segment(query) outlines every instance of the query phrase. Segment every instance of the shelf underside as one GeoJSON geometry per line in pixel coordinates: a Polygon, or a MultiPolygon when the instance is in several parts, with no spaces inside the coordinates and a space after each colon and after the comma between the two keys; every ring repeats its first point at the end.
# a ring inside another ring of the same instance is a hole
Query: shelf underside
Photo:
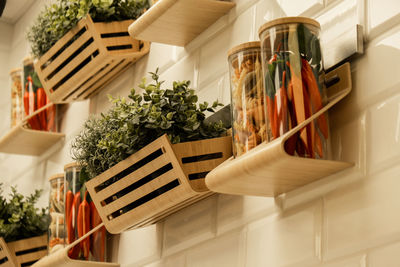
{"type": "Polygon", "coordinates": [[[0,139],[0,152],[5,153],[37,156],[43,153],[52,146],[65,137],[65,135],[60,133],[56,133],[27,129],[22,125],[18,125],[13,128],[5,135],[0,139]]]}
{"type": "Polygon", "coordinates": [[[211,0],[160,0],[129,27],[129,32],[132,37],[136,39],[167,44],[179,46],[184,46],[187,44],[235,6],[235,3],[223,1],[211,0]]]}

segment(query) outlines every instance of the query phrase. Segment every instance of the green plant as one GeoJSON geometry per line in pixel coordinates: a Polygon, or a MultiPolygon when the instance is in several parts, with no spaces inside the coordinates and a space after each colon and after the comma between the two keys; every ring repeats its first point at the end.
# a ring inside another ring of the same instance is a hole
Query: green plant
{"type": "Polygon", "coordinates": [[[82,131],[75,139],[72,144],[72,157],[85,167],[89,178],[93,178],[129,156],[164,134],[168,136],[172,143],[176,143],[211,138],[221,136],[226,130],[222,122],[212,123],[205,123],[205,111],[214,112],[215,108],[222,105],[216,100],[210,107],[207,102],[201,103],[197,106],[198,99],[194,90],[189,88],[190,81],[173,82],[173,89],[162,89],[157,72],[151,74],[154,82],[146,85],[145,78],[139,86],[144,90],[143,95],[139,95],[133,88],[129,96],[130,101],[124,98],[110,98],[114,105],[109,111],[97,118],[93,117],[86,121],[82,131]]]}
{"type": "Polygon", "coordinates": [[[26,198],[21,194],[18,193],[15,187],[11,187],[12,192],[8,201],[3,195],[2,185],[0,182],[0,236],[4,238],[6,242],[42,235],[47,232],[50,219],[46,209],[40,209],[34,207],[41,194],[42,190],[35,190],[35,192],[26,198]]]}
{"type": "Polygon", "coordinates": [[[148,0],[58,0],[53,4],[48,6],[40,13],[35,22],[28,32],[27,37],[31,45],[31,49],[34,56],[38,58],[44,54],[61,38],[71,29],[77,24],[79,20],[89,14],[94,21],[117,21],[131,19],[137,19],[149,6],[148,0]]]}

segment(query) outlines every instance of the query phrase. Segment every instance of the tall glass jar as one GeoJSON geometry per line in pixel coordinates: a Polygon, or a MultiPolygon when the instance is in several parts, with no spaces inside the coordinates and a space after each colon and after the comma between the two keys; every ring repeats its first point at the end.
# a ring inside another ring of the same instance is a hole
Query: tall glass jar
{"type": "MultiPolygon", "coordinates": [[[[37,74],[34,69],[33,59],[30,57],[26,57],[23,62],[24,78],[23,87],[24,93],[23,91],[24,115],[29,116],[37,110],[50,103],[50,100],[47,96],[44,90],[37,74]]],[[[54,105],[36,115],[28,120],[28,125],[34,130],[57,132],[57,113],[56,106],[54,105]]]]}
{"type": "Polygon", "coordinates": [[[229,70],[230,76],[231,98],[231,110],[233,138],[233,153],[235,157],[242,155],[256,146],[261,143],[268,140],[269,130],[266,123],[265,116],[266,109],[264,88],[262,76],[261,55],[260,42],[248,42],[239,45],[231,49],[228,53],[229,70]]]}
{"type": "Polygon", "coordinates": [[[16,68],[10,72],[11,80],[11,127],[15,127],[18,123],[22,121],[23,110],[22,89],[22,69],[20,68],[16,68]]]}
{"type": "MultiPolygon", "coordinates": [[[[326,104],[327,98],[324,83],[324,73],[323,62],[320,44],[320,26],[318,22],[310,18],[296,17],[288,17],[271,21],[263,25],[259,30],[262,53],[262,63],[267,98],[267,120],[271,129],[272,139],[276,139],[318,111],[326,104]]],[[[304,157],[330,159],[328,116],[326,112],[285,142],[285,149],[287,153],[304,157]]]]}
{"type": "Polygon", "coordinates": [[[65,241],[65,227],[64,212],[65,208],[64,201],[64,174],[63,173],[59,174],[55,174],[49,178],[50,186],[49,213],[50,211],[51,222],[49,226],[48,237],[49,240],[48,245],[48,250],[49,254],[55,251],[60,247],[64,247],[65,241]]]}
{"type": "MultiPolygon", "coordinates": [[[[98,214],[94,204],[91,200],[89,195],[81,178],[81,171],[82,167],[76,162],[74,162],[64,166],[64,170],[66,182],[66,191],[65,198],[66,208],[65,212],[67,235],[67,244],[71,243],[80,237],[85,233],[97,226],[102,222],[98,214]],[[79,229],[78,217],[86,222],[90,221],[89,225],[85,226],[85,229],[79,229]],[[79,206],[86,205],[89,212],[83,213],[79,217],[79,206]]],[[[86,239],[69,251],[69,257],[75,259],[76,259],[106,262],[106,231],[105,227],[103,227],[91,235],[89,239],[86,239]]]]}

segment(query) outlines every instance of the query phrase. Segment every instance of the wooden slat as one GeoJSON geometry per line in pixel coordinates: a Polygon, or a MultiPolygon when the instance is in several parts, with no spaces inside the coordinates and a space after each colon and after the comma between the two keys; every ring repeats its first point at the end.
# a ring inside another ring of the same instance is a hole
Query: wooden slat
{"type": "Polygon", "coordinates": [[[135,21],[133,20],[123,20],[125,21],[106,22],[96,22],[95,25],[96,30],[101,34],[108,33],[123,32],[127,32],[127,28],[135,21]]]}
{"type": "Polygon", "coordinates": [[[44,235],[36,237],[30,238],[29,238],[11,242],[8,243],[9,248],[14,251],[17,252],[21,251],[35,248],[45,246],[47,246],[47,235],[44,235]]]}
{"type": "Polygon", "coordinates": [[[43,250],[26,254],[25,254],[18,256],[17,257],[17,263],[20,264],[36,261],[37,261],[47,255],[47,249],[43,250]]]}
{"type": "MultiPolygon", "coordinates": [[[[116,78],[129,68],[133,63],[134,62],[127,62],[129,63],[123,62],[122,66],[124,67],[120,68],[118,65],[116,72],[113,71],[108,74],[107,73],[108,78],[105,82],[98,86],[97,88],[94,86],[88,90],[83,94],[79,97],[82,99],[87,99],[92,97],[99,93],[99,92],[116,78]]],[[[100,79],[103,80],[103,79],[104,78],[100,79]]]]}
{"type": "MultiPolygon", "coordinates": [[[[138,207],[128,212],[123,215],[113,219],[111,226],[110,224],[111,233],[115,233],[114,227],[123,230],[127,229],[133,225],[137,224],[142,221],[156,216],[161,213],[165,210],[175,206],[176,204],[186,200],[197,194],[193,191],[181,186],[177,186],[166,194],[161,195],[153,199],[145,204],[138,207]]],[[[108,229],[106,225],[107,231],[108,229]]]]}
{"type": "Polygon", "coordinates": [[[133,49],[135,49],[135,51],[138,51],[139,49],[139,41],[132,38],[133,37],[127,36],[123,36],[119,37],[107,38],[102,38],[102,41],[103,43],[106,47],[111,46],[130,45],[132,45],[133,49]]]}
{"type": "Polygon", "coordinates": [[[53,104],[54,103],[63,102],[62,99],[73,91],[80,85],[82,81],[96,73],[103,64],[108,58],[99,54],[93,59],[83,68],[76,73],[69,79],[60,87],[51,94],[53,104]]]}
{"type": "MultiPolygon", "coordinates": [[[[155,179],[141,186],[140,188],[136,189],[120,198],[103,207],[105,213],[110,214],[116,211],[121,209],[127,205],[141,198],[146,195],[155,191],[159,188],[171,182],[177,178],[176,173],[173,169],[161,175],[155,179]]],[[[145,205],[147,204],[142,204],[145,205]]]]}
{"type": "Polygon", "coordinates": [[[17,265],[17,261],[15,255],[9,248],[2,237],[0,237],[0,260],[6,258],[7,258],[7,261],[2,264],[0,264],[1,267],[16,267],[17,265]]]}
{"type": "Polygon", "coordinates": [[[35,69],[38,73],[41,70],[40,66],[41,66],[47,62],[54,54],[58,52],[58,50],[62,47],[72,38],[79,32],[82,28],[87,26],[87,18],[82,18],[77,24],[77,26],[72,29],[65,34],[61,39],[57,41],[55,45],[50,48],[38,61],[35,65],[35,69]]]}
{"type": "Polygon", "coordinates": [[[109,186],[104,190],[97,193],[98,198],[103,200],[117,193],[123,188],[127,187],[137,181],[150,174],[159,168],[164,166],[170,162],[167,155],[164,154],[150,162],[116,182],[109,186]]]}
{"type": "Polygon", "coordinates": [[[107,60],[106,58],[102,63],[103,64],[99,64],[93,69],[96,70],[93,75],[85,77],[85,78],[79,86],[67,95],[65,93],[65,97],[62,100],[67,102],[74,101],[80,99],[80,95],[81,95],[86,92],[89,87],[89,90],[92,86],[92,84],[96,83],[99,76],[103,75],[108,70],[117,64],[116,60],[111,59],[107,60]]]}
{"type": "MultiPolygon", "coordinates": [[[[92,42],[89,46],[84,49],[81,53],[68,63],[65,67],[58,72],[47,82],[49,87],[54,89],[54,86],[66,76],[80,64],[97,50],[98,50],[98,45],[94,42],[92,42]]],[[[78,75],[79,72],[78,72],[74,75],[78,75]]],[[[65,83],[69,82],[67,80],[65,83]]],[[[99,56],[98,54],[96,57],[99,56]]],[[[79,70],[82,71],[83,69],[79,70]]],[[[73,78],[72,76],[70,79],[73,78]]]]}
{"type": "Polygon", "coordinates": [[[135,21],[129,28],[129,32],[132,37],[137,39],[179,46],[184,46],[192,40],[235,6],[235,3],[215,0],[160,0],[154,5],[144,14],[135,21]]]}
{"type": "MultiPolygon", "coordinates": [[[[48,75],[52,73],[55,69],[69,57],[74,53],[76,52],[79,47],[80,47],[91,38],[91,34],[89,31],[85,31],[82,35],[69,46],[54,60],[44,69],[43,68],[42,74],[45,78],[46,81],[48,76],[48,75]]],[[[76,56],[79,58],[80,54],[76,56]]],[[[68,66],[66,64],[66,66],[64,68],[68,66]]]]}
{"type": "Polygon", "coordinates": [[[124,62],[118,61],[116,60],[117,64],[122,63],[120,65],[116,67],[113,69],[111,68],[107,74],[102,77],[99,74],[99,79],[95,80],[94,81],[90,86],[86,88],[84,92],[80,95],[77,97],[82,100],[87,98],[89,96],[95,91],[105,87],[108,83],[115,79],[121,71],[126,69],[126,67],[131,65],[131,62],[128,60],[124,60],[124,62]]]}

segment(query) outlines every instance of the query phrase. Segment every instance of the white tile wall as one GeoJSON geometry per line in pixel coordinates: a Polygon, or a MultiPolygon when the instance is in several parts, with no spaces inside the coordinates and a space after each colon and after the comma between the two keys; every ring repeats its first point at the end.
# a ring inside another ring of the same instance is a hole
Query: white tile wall
{"type": "Polygon", "coordinates": [[[248,225],[247,242],[246,266],[304,266],[314,264],[319,262],[321,245],[321,202],[317,201],[299,211],[273,215],[248,225]]]}
{"type": "Polygon", "coordinates": [[[399,255],[400,247],[400,243],[396,241],[396,243],[381,247],[371,251],[368,256],[369,263],[369,267],[378,267],[382,266],[389,267],[395,267],[400,266],[400,253],[399,255]]]}
{"type": "MultiPolygon", "coordinates": [[[[316,18],[322,23],[326,40],[340,39],[341,31],[358,22],[365,27],[368,41],[365,55],[352,62],[353,92],[330,113],[332,150],[334,159],[354,162],[356,166],[274,199],[269,198],[216,195],[199,202],[165,219],[164,223],[123,233],[118,241],[120,249],[113,253],[122,266],[172,267],[201,266],[248,266],[373,267],[396,267],[400,265],[399,255],[400,227],[398,181],[399,172],[400,80],[398,73],[400,58],[400,6],[396,0],[234,0],[237,6],[184,48],[152,43],[150,54],[139,61],[92,100],[71,105],[64,116],[61,128],[67,135],[65,140],[40,157],[17,156],[0,154],[0,182],[5,183],[7,193],[10,185],[18,185],[22,192],[29,193],[35,188],[45,188],[39,205],[46,206],[48,194],[47,177],[63,170],[63,165],[71,161],[70,143],[89,113],[99,113],[107,110],[110,106],[105,94],[127,96],[148,72],[160,68],[161,78],[166,80],[166,86],[170,86],[173,80],[192,80],[192,88],[198,89],[199,100],[211,102],[217,98],[225,104],[230,102],[227,52],[232,46],[258,38],[258,28],[269,20],[287,15],[304,15],[316,18]]],[[[0,127],[7,128],[9,119],[9,69],[20,65],[30,49],[24,38],[27,29],[43,5],[51,0],[41,0],[14,25],[0,24],[0,87],[5,89],[0,92],[0,127]]]]}
{"type": "Polygon", "coordinates": [[[399,178],[400,166],[395,166],[391,168],[345,188],[337,190],[326,196],[324,223],[326,239],[325,253],[323,258],[331,259],[348,254],[351,251],[359,251],[394,241],[400,239],[400,229],[398,226],[400,222],[400,214],[394,211],[400,208],[400,196],[397,189],[400,183],[399,178]]]}

